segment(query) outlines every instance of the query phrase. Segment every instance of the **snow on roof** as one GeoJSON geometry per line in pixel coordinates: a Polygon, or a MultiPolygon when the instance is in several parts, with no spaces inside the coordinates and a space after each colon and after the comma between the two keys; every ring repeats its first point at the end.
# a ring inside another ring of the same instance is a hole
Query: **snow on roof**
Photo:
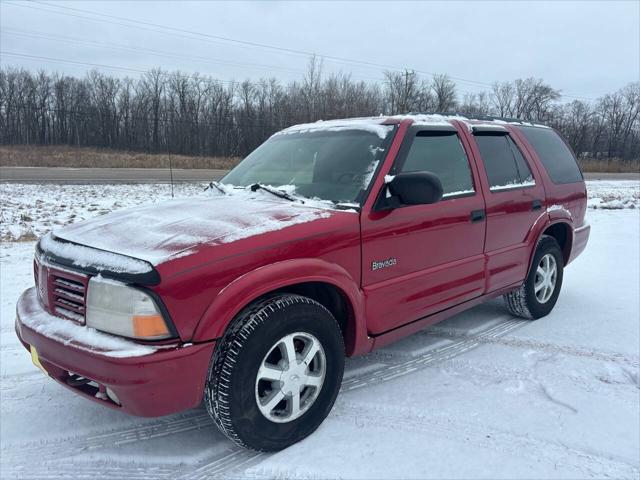
{"type": "Polygon", "coordinates": [[[477,124],[469,124],[474,131],[507,131],[507,130],[503,125],[494,123],[479,123],[477,124]]]}
{"type": "Polygon", "coordinates": [[[497,118],[489,120],[484,120],[494,124],[524,126],[530,126],[544,128],[552,128],[544,124],[522,120],[508,120],[497,118]]]}
{"type": "Polygon", "coordinates": [[[479,129],[492,127],[497,129],[501,126],[506,125],[511,125],[532,126],[546,128],[551,128],[543,124],[521,120],[513,119],[505,119],[494,117],[479,118],[469,117],[463,115],[453,114],[426,114],[414,113],[416,114],[397,115],[389,117],[390,120],[397,120],[401,121],[407,119],[413,120],[414,124],[421,125],[450,125],[453,120],[462,122],[471,132],[473,128],[479,127],[479,129]]]}
{"type": "Polygon", "coordinates": [[[391,127],[388,122],[401,122],[405,120],[412,120],[414,125],[421,126],[435,126],[450,127],[454,120],[462,122],[471,133],[475,127],[483,128],[493,127],[498,130],[500,125],[512,125],[531,126],[551,128],[542,124],[518,120],[494,118],[476,118],[453,114],[435,114],[410,113],[405,114],[375,117],[366,117],[346,119],[330,120],[326,121],[320,120],[314,123],[294,125],[274,134],[277,135],[323,131],[362,130],[377,134],[381,138],[385,139],[391,127]]]}
{"type": "Polygon", "coordinates": [[[387,117],[365,117],[359,118],[333,120],[329,120],[325,121],[321,120],[313,123],[294,125],[274,134],[277,135],[284,135],[294,133],[302,133],[322,131],[332,131],[359,130],[374,133],[382,139],[384,139],[393,127],[390,125],[382,125],[387,117]]]}
{"type": "Polygon", "coordinates": [[[464,117],[455,115],[427,114],[407,114],[403,115],[395,115],[388,118],[399,121],[407,120],[412,120],[414,124],[428,126],[452,126],[451,121],[456,120],[462,120],[460,121],[468,120],[464,117]]]}

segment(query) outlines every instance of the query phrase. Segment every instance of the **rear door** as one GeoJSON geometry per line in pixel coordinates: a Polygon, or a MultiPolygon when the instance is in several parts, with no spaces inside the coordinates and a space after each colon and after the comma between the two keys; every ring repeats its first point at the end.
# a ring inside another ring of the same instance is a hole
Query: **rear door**
{"type": "Polygon", "coordinates": [[[362,279],[366,300],[367,325],[371,334],[379,334],[481,295],[484,287],[484,201],[478,183],[478,173],[475,165],[469,161],[469,154],[455,127],[414,127],[409,128],[390,174],[413,171],[429,171],[435,173],[443,183],[444,197],[440,202],[429,205],[405,206],[391,210],[372,211],[362,217],[362,279]]]}
{"type": "Polygon", "coordinates": [[[530,251],[528,244],[528,237],[534,225],[546,215],[545,196],[543,184],[533,162],[528,161],[523,153],[524,149],[517,139],[511,136],[506,128],[499,126],[475,126],[473,133],[475,142],[474,149],[482,167],[481,180],[485,193],[486,211],[487,217],[485,251],[487,255],[487,293],[522,281],[526,275],[530,251]]]}

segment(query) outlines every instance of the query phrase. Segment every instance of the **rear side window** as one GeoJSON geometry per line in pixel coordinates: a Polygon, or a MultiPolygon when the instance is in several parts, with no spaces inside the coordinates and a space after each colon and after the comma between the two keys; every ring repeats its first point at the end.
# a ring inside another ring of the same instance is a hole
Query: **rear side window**
{"type": "Polygon", "coordinates": [[[400,171],[402,172],[429,171],[438,176],[443,185],[443,196],[447,197],[472,193],[474,192],[471,172],[468,159],[460,140],[455,132],[424,131],[418,133],[415,137],[400,171]]]}
{"type": "Polygon", "coordinates": [[[487,175],[489,181],[490,189],[494,191],[505,189],[523,187],[534,185],[534,180],[528,165],[522,154],[511,138],[507,134],[485,133],[476,133],[475,138],[480,151],[487,175]]]}
{"type": "Polygon", "coordinates": [[[583,180],[582,174],[572,153],[569,148],[556,132],[549,128],[533,127],[518,127],[535,150],[543,165],[552,181],[557,184],[561,184],[579,182],[583,180]]]}

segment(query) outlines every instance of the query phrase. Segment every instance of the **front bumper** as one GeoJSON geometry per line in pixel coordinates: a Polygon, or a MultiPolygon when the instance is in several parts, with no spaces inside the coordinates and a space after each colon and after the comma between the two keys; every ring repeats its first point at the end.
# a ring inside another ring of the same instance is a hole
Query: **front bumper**
{"type": "MultiPolygon", "coordinates": [[[[202,400],[209,365],[215,344],[211,342],[196,345],[160,346],[140,349],[138,344],[111,336],[115,346],[113,350],[83,343],[81,339],[64,336],[68,329],[56,329],[57,322],[71,322],[49,315],[41,306],[34,287],[23,293],[18,302],[15,328],[18,337],[27,350],[35,346],[41,365],[48,375],[64,386],[90,399],[133,415],[144,416],[159,416],[177,412],[198,406],[202,400]],[[91,385],[87,384],[76,386],[75,376],[80,376],[92,381],[91,385]],[[102,394],[107,387],[117,396],[118,403],[102,394]],[[131,355],[127,356],[127,343],[131,344],[131,355]]],[[[108,346],[110,342],[102,342],[108,346]]]]}

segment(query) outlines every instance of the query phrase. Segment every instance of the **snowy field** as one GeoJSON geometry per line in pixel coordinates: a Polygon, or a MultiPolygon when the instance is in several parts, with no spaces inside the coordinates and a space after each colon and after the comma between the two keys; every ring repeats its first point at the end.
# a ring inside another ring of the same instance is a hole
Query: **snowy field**
{"type": "MultiPolygon", "coordinates": [[[[0,241],[32,240],[54,228],[119,209],[147,203],[171,199],[171,187],[165,184],[111,185],[99,185],[11,184],[0,184],[0,198],[2,202],[2,209],[0,213],[0,241]]],[[[631,180],[619,181],[588,181],[589,208],[597,209],[623,209],[640,208],[640,182],[631,180]]],[[[206,195],[204,191],[205,184],[175,184],[175,198],[181,197],[206,195]]]]}
{"type": "MultiPolygon", "coordinates": [[[[567,268],[558,304],[552,314],[533,323],[511,318],[499,300],[487,303],[365,357],[348,360],[342,391],[328,420],[308,439],[278,454],[260,454],[235,447],[217,431],[202,408],[159,419],[134,418],[80,398],[43,376],[18,342],[13,331],[15,300],[32,282],[33,237],[57,226],[123,207],[167,198],[171,193],[167,185],[75,186],[0,185],[2,203],[0,269],[0,477],[5,478],[203,479],[208,478],[634,478],[640,477],[640,184],[631,180],[588,182],[592,237],[585,253],[567,268]]],[[[178,196],[198,194],[201,186],[178,185],[178,196]]]]}

